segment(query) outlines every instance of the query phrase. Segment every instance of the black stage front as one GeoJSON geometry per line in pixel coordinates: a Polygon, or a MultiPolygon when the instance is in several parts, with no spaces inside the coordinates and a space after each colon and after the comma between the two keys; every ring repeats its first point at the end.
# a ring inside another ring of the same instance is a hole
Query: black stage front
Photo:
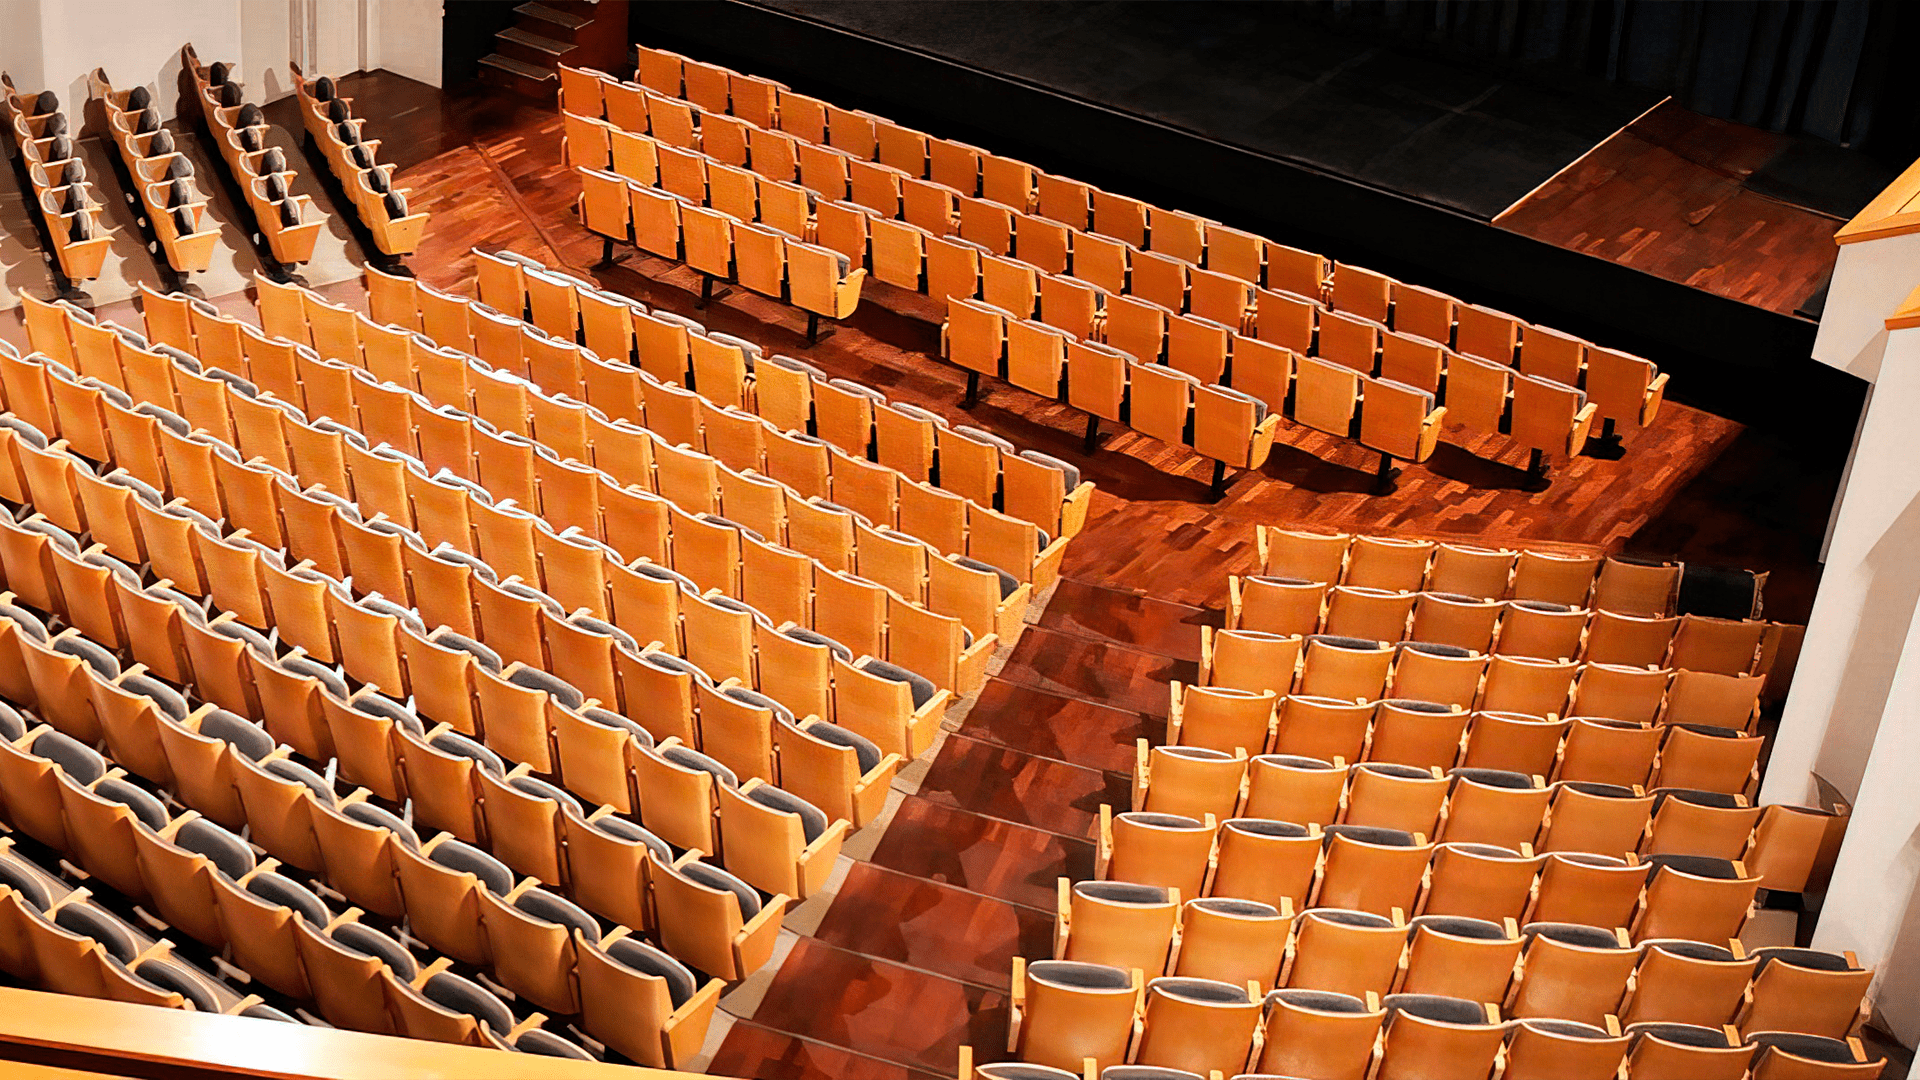
{"type": "Polygon", "coordinates": [[[864,109],[1125,194],[1196,213],[1645,355],[1674,372],[1674,398],[1805,440],[1810,449],[1845,452],[1861,400],[1862,384],[1808,359],[1815,325],[1494,227],[1492,218],[1660,100],[1660,93],[1576,76],[1504,78],[1275,14],[1256,4],[1068,2],[728,2],[661,2],[633,6],[635,39],[777,79],[838,104],[864,109]]]}

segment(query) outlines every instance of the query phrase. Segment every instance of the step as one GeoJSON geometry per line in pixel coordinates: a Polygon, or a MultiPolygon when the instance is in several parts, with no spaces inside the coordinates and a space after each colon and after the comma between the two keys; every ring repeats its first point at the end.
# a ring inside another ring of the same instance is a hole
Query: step
{"type": "Polygon", "coordinates": [[[536,82],[557,81],[556,72],[509,57],[494,53],[482,57],[478,63],[484,68],[492,68],[518,77],[536,82]]]}
{"type": "Polygon", "coordinates": [[[556,40],[516,27],[509,27],[496,33],[496,40],[539,53],[548,54],[557,59],[576,48],[573,44],[556,40]]]}
{"type": "Polygon", "coordinates": [[[593,18],[565,11],[536,0],[518,5],[514,10],[515,14],[552,24],[560,30],[573,31],[591,24],[593,18]]]}

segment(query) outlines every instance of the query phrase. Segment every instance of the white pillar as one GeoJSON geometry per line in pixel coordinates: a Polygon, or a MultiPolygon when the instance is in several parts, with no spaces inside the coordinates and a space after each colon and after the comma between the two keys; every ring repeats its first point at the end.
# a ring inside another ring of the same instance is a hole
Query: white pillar
{"type": "Polygon", "coordinates": [[[1763,802],[1815,803],[1818,776],[1851,802],[1858,795],[1920,587],[1920,440],[1913,434],[1920,423],[1920,310],[1920,164],[1916,163],[1835,236],[1841,247],[1814,350],[1814,358],[1872,383],[1825,544],[1824,570],[1761,793],[1763,802]]]}
{"type": "MultiPolygon", "coordinates": [[[[1915,769],[1920,765],[1920,621],[1911,604],[1904,616],[1908,623],[1884,712],[1881,716],[1813,943],[1816,948],[1856,952],[1860,963],[1877,971],[1870,997],[1876,1022],[1908,1047],[1920,1042],[1920,800],[1913,791],[1915,769]]],[[[1920,564],[1920,547],[1909,548],[1908,561],[1920,564]]]]}

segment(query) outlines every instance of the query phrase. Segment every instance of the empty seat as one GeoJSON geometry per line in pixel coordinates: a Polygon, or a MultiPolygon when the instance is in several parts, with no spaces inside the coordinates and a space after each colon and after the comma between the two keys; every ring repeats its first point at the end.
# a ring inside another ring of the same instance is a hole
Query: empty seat
{"type": "Polygon", "coordinates": [[[1248,987],[1204,978],[1172,977],[1148,980],[1140,1037],[1133,1053],[1136,1064],[1180,1069],[1202,1075],[1212,1072],[1236,1073],[1244,1068],[1252,1050],[1261,1002],[1248,994],[1248,987]]]}
{"type": "Polygon", "coordinates": [[[1211,823],[1179,815],[1129,811],[1114,815],[1109,807],[1103,807],[1098,877],[1171,889],[1188,898],[1201,895],[1214,847],[1215,826],[1211,823]]]}
{"type": "Polygon", "coordinates": [[[1622,940],[1619,931],[1566,923],[1530,923],[1521,930],[1526,943],[1514,988],[1505,1005],[1509,1015],[1522,1018],[1561,1018],[1589,1024],[1603,1024],[1607,1016],[1616,1014],[1640,953],[1622,940]]]}
{"type": "Polygon", "coordinates": [[[1364,1080],[1385,1014],[1374,996],[1363,997],[1313,989],[1278,989],[1265,998],[1264,1041],[1255,1066],[1261,1075],[1315,1077],[1325,1080],[1364,1080]]]}
{"type": "Polygon", "coordinates": [[[1376,1074],[1377,1080],[1411,1080],[1416,1077],[1445,1076],[1476,1080],[1490,1075],[1501,1050],[1507,1028],[1496,1021],[1497,1011],[1490,1005],[1447,997],[1396,993],[1381,1000],[1387,1014],[1382,1035],[1376,1074]]]}
{"type": "Polygon", "coordinates": [[[1019,1060],[1078,1072],[1084,1059],[1092,1058],[1097,1069],[1126,1061],[1140,987],[1128,972],[1115,968],[1060,960],[1041,960],[1029,964],[1017,957],[1014,961],[1011,1015],[1008,1048],[1019,1060]]]}
{"type": "Polygon", "coordinates": [[[1881,1075],[1886,1063],[1884,1058],[1870,1060],[1857,1040],[1843,1040],[1792,1032],[1762,1032],[1748,1035],[1748,1044],[1756,1050],[1752,1074],[1754,1080],[1841,1080],[1845,1078],[1861,1078],[1865,1080],[1881,1075]]]}
{"type": "Polygon", "coordinates": [[[1138,969],[1154,976],[1165,970],[1179,917],[1179,896],[1165,888],[1120,881],[1086,881],[1070,886],[1062,877],[1056,921],[1056,956],[1060,959],[1105,965],[1126,970],[1138,969]]]}

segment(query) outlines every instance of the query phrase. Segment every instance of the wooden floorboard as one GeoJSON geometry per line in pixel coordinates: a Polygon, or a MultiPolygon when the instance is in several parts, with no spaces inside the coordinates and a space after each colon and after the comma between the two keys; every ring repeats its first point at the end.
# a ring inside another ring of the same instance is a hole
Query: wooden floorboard
{"type": "Polygon", "coordinates": [[[1843,220],[1749,190],[1744,180],[1791,144],[1790,137],[1693,113],[1670,99],[1612,136],[1495,219],[1500,227],[1782,314],[1792,314],[1829,281],[1837,253],[1832,237],[1843,220]]]}

